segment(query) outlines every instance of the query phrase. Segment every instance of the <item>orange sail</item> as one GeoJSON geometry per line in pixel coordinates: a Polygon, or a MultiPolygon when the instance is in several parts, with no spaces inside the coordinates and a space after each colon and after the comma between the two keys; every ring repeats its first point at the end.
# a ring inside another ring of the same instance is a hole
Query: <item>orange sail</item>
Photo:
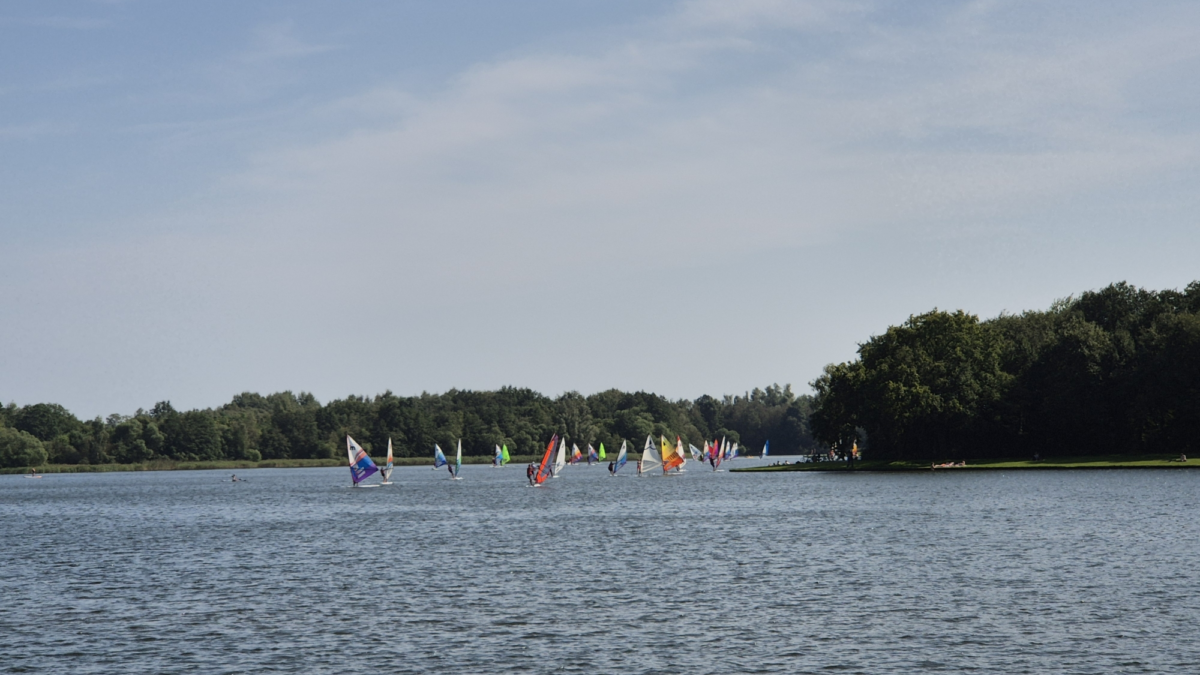
{"type": "Polygon", "coordinates": [[[546,481],[552,475],[553,463],[552,459],[555,448],[559,441],[557,434],[555,434],[550,441],[539,465],[535,478],[535,483],[540,484],[546,481]]]}

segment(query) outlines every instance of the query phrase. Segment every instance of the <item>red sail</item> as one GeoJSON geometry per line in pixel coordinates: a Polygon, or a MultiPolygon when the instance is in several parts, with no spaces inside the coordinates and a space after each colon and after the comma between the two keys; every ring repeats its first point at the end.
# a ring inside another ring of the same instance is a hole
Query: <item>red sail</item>
{"type": "Polygon", "coordinates": [[[552,473],[553,462],[552,457],[558,442],[558,437],[556,433],[550,441],[545,452],[535,475],[535,483],[540,484],[549,478],[552,473]]]}

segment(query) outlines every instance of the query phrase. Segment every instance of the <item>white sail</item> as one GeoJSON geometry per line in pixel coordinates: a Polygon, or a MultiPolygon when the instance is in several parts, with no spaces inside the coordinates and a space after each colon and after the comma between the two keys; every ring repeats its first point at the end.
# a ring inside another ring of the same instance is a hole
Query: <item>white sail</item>
{"type": "Polygon", "coordinates": [[[457,479],[461,469],[462,447],[461,440],[459,438],[457,448],[456,461],[454,473],[454,477],[457,479]]]}
{"type": "Polygon", "coordinates": [[[687,457],[684,452],[681,438],[677,436],[677,442],[675,450],[675,453],[681,458],[682,462],[677,469],[677,471],[683,471],[685,466],[687,462],[687,457]]]}
{"type": "Polygon", "coordinates": [[[390,478],[393,472],[394,463],[392,439],[389,437],[388,443],[387,460],[387,464],[381,471],[384,484],[390,484],[390,478]]]}
{"type": "Polygon", "coordinates": [[[553,476],[557,477],[565,466],[566,464],[566,454],[565,439],[561,440],[554,465],[553,476]]]}
{"type": "Polygon", "coordinates": [[[644,474],[655,467],[661,466],[662,462],[653,438],[651,434],[647,438],[645,446],[643,451],[642,458],[639,462],[639,472],[644,474]]]}

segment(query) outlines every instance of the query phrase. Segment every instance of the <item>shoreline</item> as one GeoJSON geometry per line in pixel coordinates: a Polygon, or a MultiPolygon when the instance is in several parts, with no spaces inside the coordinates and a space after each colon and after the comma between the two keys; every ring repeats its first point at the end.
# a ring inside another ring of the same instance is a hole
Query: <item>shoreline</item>
{"type": "Polygon", "coordinates": [[[1200,459],[1192,459],[1182,462],[1174,455],[1139,455],[1135,456],[1090,456],[1051,458],[1036,461],[1009,459],[979,460],[966,466],[933,468],[928,464],[906,461],[858,461],[851,466],[839,461],[772,465],[731,469],[732,473],[745,472],[793,472],[797,471],[818,472],[951,472],[1013,470],[1026,471],[1140,469],[1200,469],[1200,459]]]}

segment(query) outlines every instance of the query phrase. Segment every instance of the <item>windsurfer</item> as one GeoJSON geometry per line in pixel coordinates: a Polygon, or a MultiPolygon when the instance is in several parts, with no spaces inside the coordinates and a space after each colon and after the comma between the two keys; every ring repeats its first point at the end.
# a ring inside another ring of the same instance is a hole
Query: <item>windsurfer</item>
{"type": "Polygon", "coordinates": [[[614,468],[614,462],[609,462],[608,467],[608,471],[611,475],[615,473],[614,468]]]}
{"type": "Polygon", "coordinates": [[[536,471],[536,466],[534,462],[531,462],[527,468],[527,477],[528,481],[531,486],[534,484],[534,478],[536,471]]]}

